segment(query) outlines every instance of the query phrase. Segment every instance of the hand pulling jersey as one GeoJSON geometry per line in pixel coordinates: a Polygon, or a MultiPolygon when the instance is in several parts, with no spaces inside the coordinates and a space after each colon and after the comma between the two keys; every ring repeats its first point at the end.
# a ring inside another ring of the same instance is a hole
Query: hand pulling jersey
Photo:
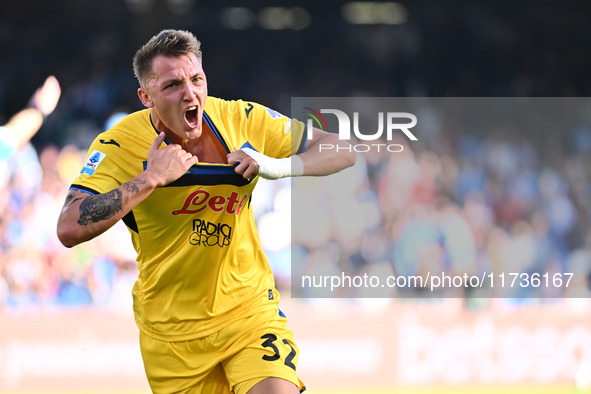
{"type": "MultiPolygon", "coordinates": [[[[227,324],[260,311],[277,308],[279,296],[274,287],[273,275],[259,241],[250,204],[257,177],[249,181],[234,172],[235,165],[198,163],[173,183],[156,189],[124,218],[138,256],[139,276],[133,288],[135,319],[141,331],[157,339],[168,341],[185,341],[209,335],[227,324]]],[[[250,147],[268,156],[279,158],[288,157],[303,150],[305,139],[303,123],[286,117],[261,105],[240,101],[228,101],[208,96],[204,110],[203,127],[208,127],[228,153],[235,147],[250,147]]],[[[158,133],[151,121],[149,109],[145,109],[129,115],[108,131],[100,134],[91,145],[86,163],[71,187],[94,194],[109,192],[135,177],[146,168],[148,151],[158,133]]]]}

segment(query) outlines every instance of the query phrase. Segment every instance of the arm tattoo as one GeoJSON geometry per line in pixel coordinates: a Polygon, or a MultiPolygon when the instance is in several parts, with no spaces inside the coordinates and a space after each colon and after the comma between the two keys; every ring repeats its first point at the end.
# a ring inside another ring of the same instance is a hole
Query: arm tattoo
{"type": "Polygon", "coordinates": [[[71,204],[72,204],[81,199],[81,197],[76,197],[74,193],[70,191],[66,196],[65,202],[64,203],[64,207],[68,206],[71,204]]]}
{"type": "Polygon", "coordinates": [[[123,185],[124,189],[130,193],[138,193],[139,191],[139,187],[138,189],[137,184],[145,184],[145,181],[137,180],[138,179],[133,179],[128,182],[124,184],[123,185]]]}
{"type": "Polygon", "coordinates": [[[122,192],[118,188],[105,194],[101,194],[87,197],[83,200],[79,207],[80,217],[77,223],[81,225],[87,225],[89,221],[96,222],[108,219],[117,213],[122,210],[122,192]]]}

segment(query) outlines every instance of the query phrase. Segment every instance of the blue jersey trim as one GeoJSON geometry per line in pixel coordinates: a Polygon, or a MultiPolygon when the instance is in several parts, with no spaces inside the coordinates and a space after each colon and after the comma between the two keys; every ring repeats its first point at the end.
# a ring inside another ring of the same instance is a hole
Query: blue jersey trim
{"type": "Polygon", "coordinates": [[[244,143],[240,148],[240,149],[245,148],[249,148],[253,150],[258,152],[257,148],[256,150],[248,141],[244,143]]]}
{"type": "Polygon", "coordinates": [[[302,135],[302,139],[300,142],[300,144],[296,153],[297,154],[299,154],[305,151],[307,146],[307,142],[308,140],[305,132],[302,135]]]}
{"type": "Polygon", "coordinates": [[[76,184],[72,184],[68,190],[79,191],[92,195],[102,194],[101,193],[93,189],[80,185],[76,184]]]}
{"type": "Polygon", "coordinates": [[[231,151],[226,143],[223,139],[221,135],[211,119],[204,110],[203,115],[203,119],[209,127],[212,132],[222,145],[226,151],[226,152],[230,153],[231,151]]]}
{"type": "MultiPolygon", "coordinates": [[[[197,163],[190,168],[186,173],[176,180],[163,187],[172,187],[198,185],[208,186],[226,184],[237,186],[244,186],[250,184],[254,179],[246,179],[241,175],[236,173],[235,170],[236,165],[201,164],[197,163]]],[[[147,162],[143,161],[144,171],[147,167],[147,162]]]]}

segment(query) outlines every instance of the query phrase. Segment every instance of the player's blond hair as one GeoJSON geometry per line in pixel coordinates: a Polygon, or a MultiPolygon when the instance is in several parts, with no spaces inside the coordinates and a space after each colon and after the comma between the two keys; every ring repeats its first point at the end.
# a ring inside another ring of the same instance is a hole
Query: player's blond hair
{"type": "Polygon", "coordinates": [[[133,67],[134,73],[141,87],[145,87],[147,81],[151,72],[152,62],[154,58],[160,55],[170,57],[176,57],[192,53],[196,55],[200,62],[202,61],[202,53],[200,49],[201,43],[193,34],[187,31],[167,29],[162,31],[153,37],[137,51],[133,59],[133,67]]]}

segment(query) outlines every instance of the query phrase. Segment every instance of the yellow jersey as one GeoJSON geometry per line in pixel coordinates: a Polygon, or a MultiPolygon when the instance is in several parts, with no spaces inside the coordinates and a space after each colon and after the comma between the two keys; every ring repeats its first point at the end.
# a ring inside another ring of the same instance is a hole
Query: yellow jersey
{"type": "MultiPolygon", "coordinates": [[[[280,297],[275,288],[273,275],[258,238],[250,202],[258,176],[248,181],[234,172],[235,165],[198,163],[176,181],[155,190],[123,218],[131,234],[132,242],[138,255],[139,276],[133,288],[134,312],[139,329],[147,335],[166,341],[184,341],[210,335],[229,323],[258,312],[276,308],[280,297]]],[[[256,103],[224,100],[208,96],[202,120],[229,153],[235,147],[250,147],[268,156],[282,158],[298,153],[305,148],[304,124],[256,103]]],[[[131,114],[97,137],[90,147],[86,163],[71,187],[91,193],[105,193],[134,178],[146,168],[148,151],[158,133],[151,121],[149,109],[145,109],[131,114]]]]}

